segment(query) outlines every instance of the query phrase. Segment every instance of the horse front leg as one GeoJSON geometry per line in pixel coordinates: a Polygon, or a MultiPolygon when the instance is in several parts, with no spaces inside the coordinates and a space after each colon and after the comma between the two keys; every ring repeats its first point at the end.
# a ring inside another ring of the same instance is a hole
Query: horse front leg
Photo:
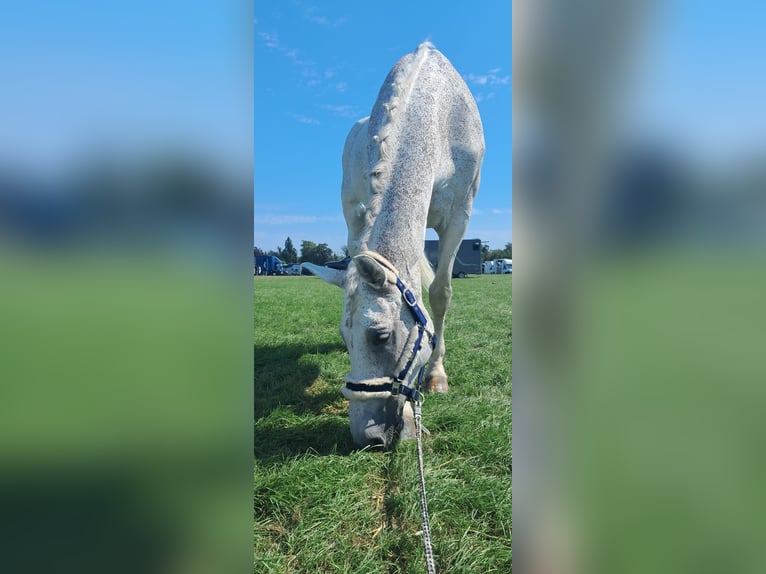
{"type": "MultiPolygon", "coordinates": [[[[444,369],[443,362],[445,353],[444,328],[446,311],[452,297],[451,278],[451,265],[450,272],[445,274],[438,271],[429,290],[429,299],[433,315],[435,334],[437,338],[437,344],[432,353],[428,372],[426,377],[425,388],[426,392],[447,392],[449,388],[447,375],[444,369]]],[[[439,269],[443,268],[440,264],[439,269]]]]}
{"type": "Polygon", "coordinates": [[[444,229],[436,231],[439,236],[439,261],[434,280],[429,289],[429,299],[433,313],[435,333],[438,339],[437,345],[431,356],[430,365],[426,379],[425,390],[431,392],[447,392],[449,388],[448,379],[443,363],[446,349],[444,335],[446,313],[452,298],[452,270],[457,252],[468,224],[467,216],[464,221],[454,221],[444,229]]]}

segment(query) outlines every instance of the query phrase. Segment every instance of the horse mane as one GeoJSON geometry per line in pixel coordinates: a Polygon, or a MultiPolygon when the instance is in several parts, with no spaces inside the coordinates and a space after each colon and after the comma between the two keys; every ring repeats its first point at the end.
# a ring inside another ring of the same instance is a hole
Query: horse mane
{"type": "MultiPolygon", "coordinates": [[[[389,75],[386,81],[391,89],[390,93],[386,100],[375,104],[369,126],[372,143],[370,151],[372,163],[373,152],[377,150],[377,158],[367,174],[370,188],[369,201],[365,215],[365,243],[379,212],[383,194],[390,176],[390,167],[392,162],[390,140],[393,133],[398,127],[398,119],[404,114],[400,113],[406,108],[411,92],[422,66],[435,46],[429,41],[425,41],[418,46],[415,52],[409,55],[409,59],[400,67],[398,63],[389,75]],[[372,122],[376,109],[384,111],[377,133],[371,133],[375,128],[372,122]]],[[[383,85],[379,98],[383,95],[387,84],[383,85]]]]}

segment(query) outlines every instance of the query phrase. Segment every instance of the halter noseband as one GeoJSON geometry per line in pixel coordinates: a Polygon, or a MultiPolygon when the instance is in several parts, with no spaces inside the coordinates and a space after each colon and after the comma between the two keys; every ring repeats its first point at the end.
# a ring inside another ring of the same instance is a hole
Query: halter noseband
{"type": "Polygon", "coordinates": [[[422,395],[420,391],[425,365],[421,366],[417,378],[417,385],[415,389],[409,385],[407,376],[418,353],[422,347],[422,340],[425,332],[430,336],[432,351],[437,347],[437,336],[426,329],[427,325],[427,320],[413,293],[402,281],[396,268],[384,257],[376,252],[368,251],[362,251],[359,255],[366,255],[377,261],[393,274],[394,280],[392,281],[387,272],[387,280],[395,284],[402,296],[417,324],[418,334],[405,365],[401,371],[387,383],[373,384],[346,382],[344,388],[356,392],[389,392],[394,396],[400,395],[417,404],[422,403],[422,395]]]}

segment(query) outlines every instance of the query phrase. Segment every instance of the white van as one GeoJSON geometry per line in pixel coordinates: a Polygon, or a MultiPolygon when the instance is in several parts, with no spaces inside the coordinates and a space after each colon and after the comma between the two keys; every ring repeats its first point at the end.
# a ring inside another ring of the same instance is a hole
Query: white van
{"type": "Polygon", "coordinates": [[[496,259],[495,262],[495,274],[512,274],[512,259],[496,259]]]}

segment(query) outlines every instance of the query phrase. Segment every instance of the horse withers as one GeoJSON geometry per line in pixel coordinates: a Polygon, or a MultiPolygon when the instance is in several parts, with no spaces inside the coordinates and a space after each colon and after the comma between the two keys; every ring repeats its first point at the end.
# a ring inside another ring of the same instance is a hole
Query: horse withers
{"type": "Polygon", "coordinates": [[[427,42],[398,61],[385,80],[370,116],[355,123],[347,137],[343,154],[342,205],[348,229],[349,262],[345,269],[303,264],[311,272],[344,290],[344,305],[340,331],[349,351],[351,368],[342,391],[349,400],[350,429],[356,444],[392,446],[397,438],[410,438],[415,435],[411,404],[401,394],[417,387],[418,374],[428,364],[423,390],[447,393],[448,381],[443,365],[445,350],[443,334],[446,311],[451,298],[451,275],[456,253],[469,222],[473,199],[478,189],[485,146],[481,122],[476,103],[463,79],[440,52],[427,42]],[[425,228],[434,228],[439,238],[438,266],[434,274],[424,255],[425,228]],[[434,316],[432,322],[422,299],[422,289],[426,287],[434,316]]]}

